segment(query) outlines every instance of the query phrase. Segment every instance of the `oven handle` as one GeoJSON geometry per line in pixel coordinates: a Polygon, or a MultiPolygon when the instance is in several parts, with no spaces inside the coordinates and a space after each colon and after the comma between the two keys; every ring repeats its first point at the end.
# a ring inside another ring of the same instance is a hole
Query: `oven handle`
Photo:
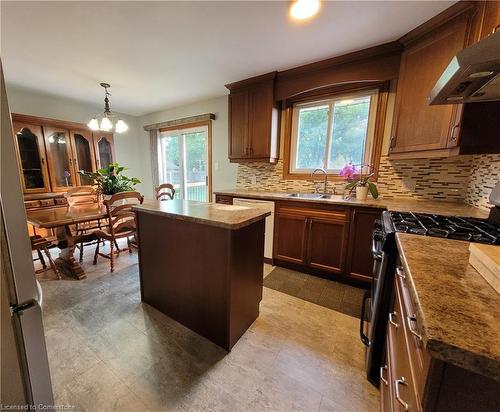
{"type": "Polygon", "coordinates": [[[376,246],[377,246],[376,244],[375,235],[372,239],[372,250],[371,252],[374,259],[379,261],[382,260],[382,252],[379,251],[376,246]]]}
{"type": "Polygon", "coordinates": [[[362,302],[361,314],[360,323],[360,337],[362,342],[365,346],[369,347],[370,343],[370,341],[369,337],[365,335],[364,330],[364,325],[366,306],[366,302],[370,296],[370,291],[366,290],[364,294],[362,302]]]}

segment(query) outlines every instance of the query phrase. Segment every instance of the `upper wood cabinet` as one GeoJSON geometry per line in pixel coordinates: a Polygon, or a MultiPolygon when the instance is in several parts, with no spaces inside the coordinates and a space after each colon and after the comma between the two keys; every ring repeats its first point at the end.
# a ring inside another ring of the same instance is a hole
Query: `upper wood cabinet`
{"type": "MultiPolygon", "coordinates": [[[[73,156],[73,164],[77,172],[81,171],[92,172],[96,170],[96,159],[94,151],[94,142],[92,134],[89,130],[71,130],[70,133],[71,142],[73,150],[72,152],[73,156]]],[[[76,172],[75,178],[77,185],[88,185],[92,184],[91,178],[76,172]]]]}
{"type": "Polygon", "coordinates": [[[276,71],[268,74],[226,85],[230,92],[228,100],[229,110],[229,132],[228,155],[231,162],[257,161],[276,162],[278,157],[278,111],[274,96],[274,80],[276,76],[276,71]]]}
{"type": "Polygon", "coordinates": [[[467,16],[462,17],[442,26],[406,48],[402,55],[396,98],[393,130],[390,146],[390,154],[406,152],[428,151],[453,147],[457,144],[457,129],[459,124],[461,111],[459,105],[451,105],[429,106],[428,101],[428,94],[435,84],[455,54],[466,45],[468,22],[467,16]]]}
{"type": "Polygon", "coordinates": [[[113,133],[93,133],[83,124],[52,119],[41,118],[19,114],[13,114],[13,125],[18,158],[24,193],[29,194],[56,192],[63,192],[73,186],[92,184],[87,177],[80,175],[79,171],[93,172],[101,165],[106,165],[115,161],[113,138],[113,133]]]}
{"type": "Polygon", "coordinates": [[[25,193],[43,193],[50,191],[50,185],[45,152],[45,148],[41,126],[28,124],[21,122],[14,122],[13,125],[17,155],[19,164],[23,189],[25,193]]]}
{"type": "Polygon", "coordinates": [[[500,116],[500,102],[484,104],[481,108],[482,115],[476,119],[477,111],[474,106],[481,103],[466,104],[428,105],[428,95],[451,60],[461,49],[479,40],[493,30],[500,22],[498,4],[485,4],[491,2],[479,2],[475,4],[465,2],[459,3],[408,34],[401,39],[405,46],[402,55],[396,97],[394,117],[389,152],[390,158],[408,158],[445,157],[459,154],[500,153],[500,142],[491,140],[495,132],[495,124],[488,123],[488,118],[495,119],[500,116]],[[468,115],[468,111],[475,112],[474,116],[468,115]]]}
{"type": "Polygon", "coordinates": [[[104,132],[94,132],[93,136],[95,155],[98,169],[106,167],[111,163],[115,163],[114,145],[113,134],[104,132]]]}

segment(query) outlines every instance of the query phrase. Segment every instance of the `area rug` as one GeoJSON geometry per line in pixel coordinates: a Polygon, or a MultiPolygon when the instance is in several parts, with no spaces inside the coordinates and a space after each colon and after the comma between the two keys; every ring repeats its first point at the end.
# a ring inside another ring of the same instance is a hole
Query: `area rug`
{"type": "Polygon", "coordinates": [[[354,317],[359,318],[361,311],[361,307],[364,289],[357,288],[352,286],[287,269],[279,267],[277,267],[264,278],[264,286],[278,291],[354,317]]]}

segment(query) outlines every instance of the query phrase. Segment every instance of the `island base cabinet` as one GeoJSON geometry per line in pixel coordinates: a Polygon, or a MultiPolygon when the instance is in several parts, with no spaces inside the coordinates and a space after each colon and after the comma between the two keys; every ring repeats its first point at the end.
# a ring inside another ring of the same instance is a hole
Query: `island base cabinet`
{"type": "Polygon", "coordinates": [[[205,224],[146,213],[136,212],[139,247],[139,258],[141,297],[142,301],[154,307],[168,316],[227,350],[231,349],[238,340],[259,315],[259,305],[262,297],[264,246],[264,219],[239,229],[228,229],[205,224]]]}

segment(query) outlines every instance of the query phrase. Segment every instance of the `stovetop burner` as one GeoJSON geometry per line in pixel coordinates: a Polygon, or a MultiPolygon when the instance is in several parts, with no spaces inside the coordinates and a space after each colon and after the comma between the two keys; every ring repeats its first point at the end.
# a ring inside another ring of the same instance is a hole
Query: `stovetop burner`
{"type": "Polygon", "coordinates": [[[391,217],[394,225],[397,232],[403,232],[408,233],[475,242],[500,245],[500,227],[487,222],[486,220],[473,218],[444,216],[418,213],[413,213],[391,212],[391,217]]]}

